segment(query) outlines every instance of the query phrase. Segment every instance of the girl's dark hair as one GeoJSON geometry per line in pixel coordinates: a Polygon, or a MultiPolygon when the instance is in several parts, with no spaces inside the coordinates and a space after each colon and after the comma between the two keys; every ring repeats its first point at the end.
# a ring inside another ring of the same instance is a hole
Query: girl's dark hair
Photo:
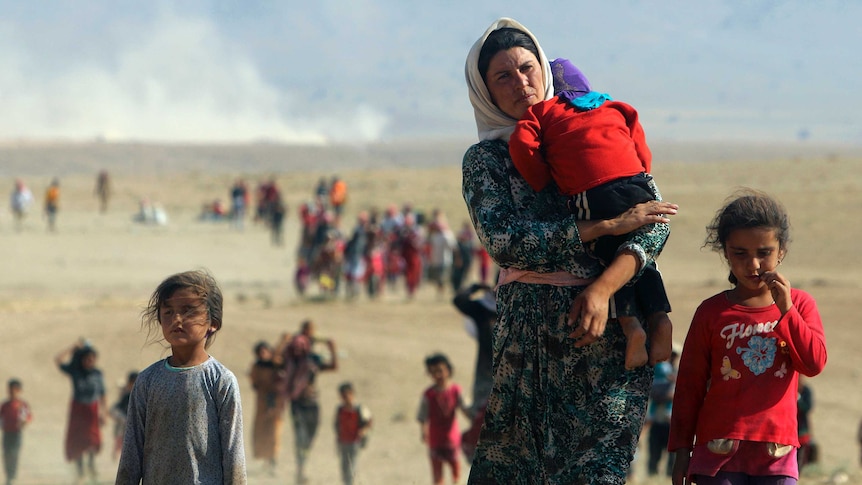
{"type": "Polygon", "coordinates": [[[537,60],[540,58],[538,48],[532,38],[521,30],[509,27],[505,27],[491,32],[483,44],[478,57],[478,69],[483,79],[487,82],[486,76],[489,67],[490,61],[498,52],[510,49],[516,47],[521,47],[529,51],[535,55],[537,60]]]}
{"type": "MultiPolygon", "coordinates": [[[[177,291],[181,289],[190,289],[200,296],[207,310],[207,316],[211,326],[217,330],[222,329],[223,303],[222,293],[214,277],[205,270],[196,270],[176,274],[167,278],[159,285],[151,296],[147,305],[142,314],[142,326],[148,327],[148,337],[154,332],[154,328],[160,327],[159,312],[162,305],[177,291]]],[[[213,332],[207,335],[205,348],[208,348],[214,339],[217,332],[213,332]]]]}
{"type": "MultiPolygon", "coordinates": [[[[704,246],[724,255],[728,237],[734,231],[739,229],[762,228],[773,230],[778,241],[780,250],[786,251],[790,242],[790,226],[786,210],[780,202],[763,192],[747,188],[743,188],[734,193],[716,213],[710,224],[706,227],[707,235],[704,246]]],[[[728,279],[734,285],[738,283],[737,278],[731,272],[728,279]]]]}
{"type": "Polygon", "coordinates": [[[426,369],[429,369],[433,366],[441,364],[447,367],[451,376],[454,372],[453,366],[446,355],[441,353],[436,353],[426,357],[425,362],[426,369]]]}

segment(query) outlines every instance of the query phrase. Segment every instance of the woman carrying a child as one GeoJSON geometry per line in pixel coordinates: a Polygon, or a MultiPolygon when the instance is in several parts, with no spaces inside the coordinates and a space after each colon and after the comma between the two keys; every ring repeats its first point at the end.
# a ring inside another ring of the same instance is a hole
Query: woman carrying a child
{"type": "Polygon", "coordinates": [[[581,483],[622,484],[636,448],[647,405],[652,368],[624,369],[626,342],[619,325],[607,325],[609,298],[651,262],[666,235],[667,214],[675,214],[677,206],[656,200],[638,205],[611,220],[579,221],[566,209],[565,199],[552,187],[535,193],[514,168],[508,151],[508,138],[518,120],[530,106],[553,95],[549,64],[535,37],[519,22],[504,18],[493,23],[471,49],[464,69],[481,141],[467,150],[463,160],[463,195],[480,242],[503,270],[497,293],[498,320],[493,341],[494,383],[470,476],[469,484],[577,484],[581,483]],[[605,235],[619,235],[634,231],[631,242],[607,269],[586,253],[584,243],[605,235]]]}

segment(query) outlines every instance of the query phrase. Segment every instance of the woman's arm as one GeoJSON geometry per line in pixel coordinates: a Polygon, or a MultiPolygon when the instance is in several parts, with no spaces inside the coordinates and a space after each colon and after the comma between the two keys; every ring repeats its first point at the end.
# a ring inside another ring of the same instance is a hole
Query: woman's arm
{"type": "Polygon", "coordinates": [[[609,302],[612,295],[630,280],[637,272],[640,265],[640,257],[629,251],[623,251],[617,255],[611,264],[600,276],[575,298],[568,319],[568,324],[576,327],[569,337],[577,339],[576,348],[591,344],[603,335],[607,323],[609,302]]]}
{"type": "Polygon", "coordinates": [[[646,225],[664,223],[669,223],[670,219],[666,216],[677,214],[678,205],[662,201],[650,201],[635,206],[614,219],[591,221],[578,221],[577,225],[582,241],[591,241],[606,235],[621,235],[633,232],[646,225]]]}
{"type": "Polygon", "coordinates": [[[493,260],[502,267],[548,272],[565,269],[579,276],[589,277],[601,271],[599,263],[591,264],[581,242],[575,218],[564,211],[562,199],[553,196],[553,187],[539,193],[534,192],[517,172],[510,160],[507,143],[496,141],[475,144],[465,154],[462,167],[462,193],[479,240],[486,249],[493,260]],[[577,260],[582,260],[590,269],[581,268],[577,260]]]}
{"type": "MultiPolygon", "coordinates": [[[[463,162],[463,195],[479,239],[492,257],[500,266],[544,272],[564,270],[581,277],[592,277],[601,272],[602,267],[585,253],[582,241],[590,241],[605,235],[619,235],[634,232],[632,251],[646,260],[654,249],[652,227],[669,221],[665,215],[676,214],[677,205],[656,201],[641,204],[612,220],[578,221],[568,211],[553,186],[539,193],[532,191],[510,162],[507,144],[500,142],[482,142],[470,148],[465,155],[463,162]]],[[[640,261],[639,267],[647,261],[640,261]]]]}
{"type": "MultiPolygon", "coordinates": [[[[598,222],[605,226],[597,228],[617,235],[626,234],[630,236],[627,242],[620,246],[619,252],[606,270],[583,292],[576,297],[569,315],[568,324],[577,326],[570,337],[578,339],[576,346],[580,347],[592,343],[604,333],[608,312],[608,302],[612,295],[639,273],[648,262],[655,259],[663,248],[669,233],[668,219],[666,215],[675,214],[678,208],[675,204],[671,204],[661,201],[657,188],[654,183],[652,185],[659,200],[643,203],[633,207],[617,218],[598,222]]],[[[587,240],[585,234],[587,228],[579,225],[582,239],[587,240]]]]}

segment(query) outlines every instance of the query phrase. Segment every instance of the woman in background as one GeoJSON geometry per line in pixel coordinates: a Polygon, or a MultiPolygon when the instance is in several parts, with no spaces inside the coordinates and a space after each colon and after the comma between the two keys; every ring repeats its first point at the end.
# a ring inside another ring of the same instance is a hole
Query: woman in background
{"type": "Polygon", "coordinates": [[[275,475],[276,463],[280,448],[280,442],[283,420],[284,405],[283,396],[278,392],[277,383],[279,376],[279,368],[273,360],[274,354],[273,350],[268,343],[261,341],[254,346],[254,353],[257,358],[249,373],[252,386],[255,392],[255,411],[253,427],[253,458],[265,460],[267,471],[270,475],[275,475]]]}
{"type": "Polygon", "coordinates": [[[96,368],[97,352],[86,340],[82,340],[55,356],[55,362],[63,373],[67,374],[72,382],[73,392],[70,408],[69,418],[65,442],[66,460],[75,462],[78,481],[83,480],[85,473],[84,458],[87,457],[87,469],[93,482],[97,477],[95,458],[101,447],[101,427],[105,422],[108,411],[104,381],[101,370],[96,368]]]}

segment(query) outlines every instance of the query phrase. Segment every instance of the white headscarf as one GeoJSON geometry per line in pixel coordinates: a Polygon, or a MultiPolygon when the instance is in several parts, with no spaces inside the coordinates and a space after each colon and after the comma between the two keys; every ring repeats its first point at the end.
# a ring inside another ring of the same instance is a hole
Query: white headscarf
{"type": "Polygon", "coordinates": [[[517,29],[523,32],[531,38],[537,48],[545,85],[544,99],[550,99],[553,95],[553,80],[549,63],[537,39],[528,29],[518,22],[512,19],[503,17],[497,20],[491,24],[485,32],[475,43],[469,52],[465,65],[465,75],[467,82],[470,101],[474,109],[474,114],[477,126],[479,140],[501,139],[507,141],[512,132],[517,121],[499,109],[492,100],[478,67],[479,54],[485,41],[492,32],[499,29],[509,27],[517,29]]]}

